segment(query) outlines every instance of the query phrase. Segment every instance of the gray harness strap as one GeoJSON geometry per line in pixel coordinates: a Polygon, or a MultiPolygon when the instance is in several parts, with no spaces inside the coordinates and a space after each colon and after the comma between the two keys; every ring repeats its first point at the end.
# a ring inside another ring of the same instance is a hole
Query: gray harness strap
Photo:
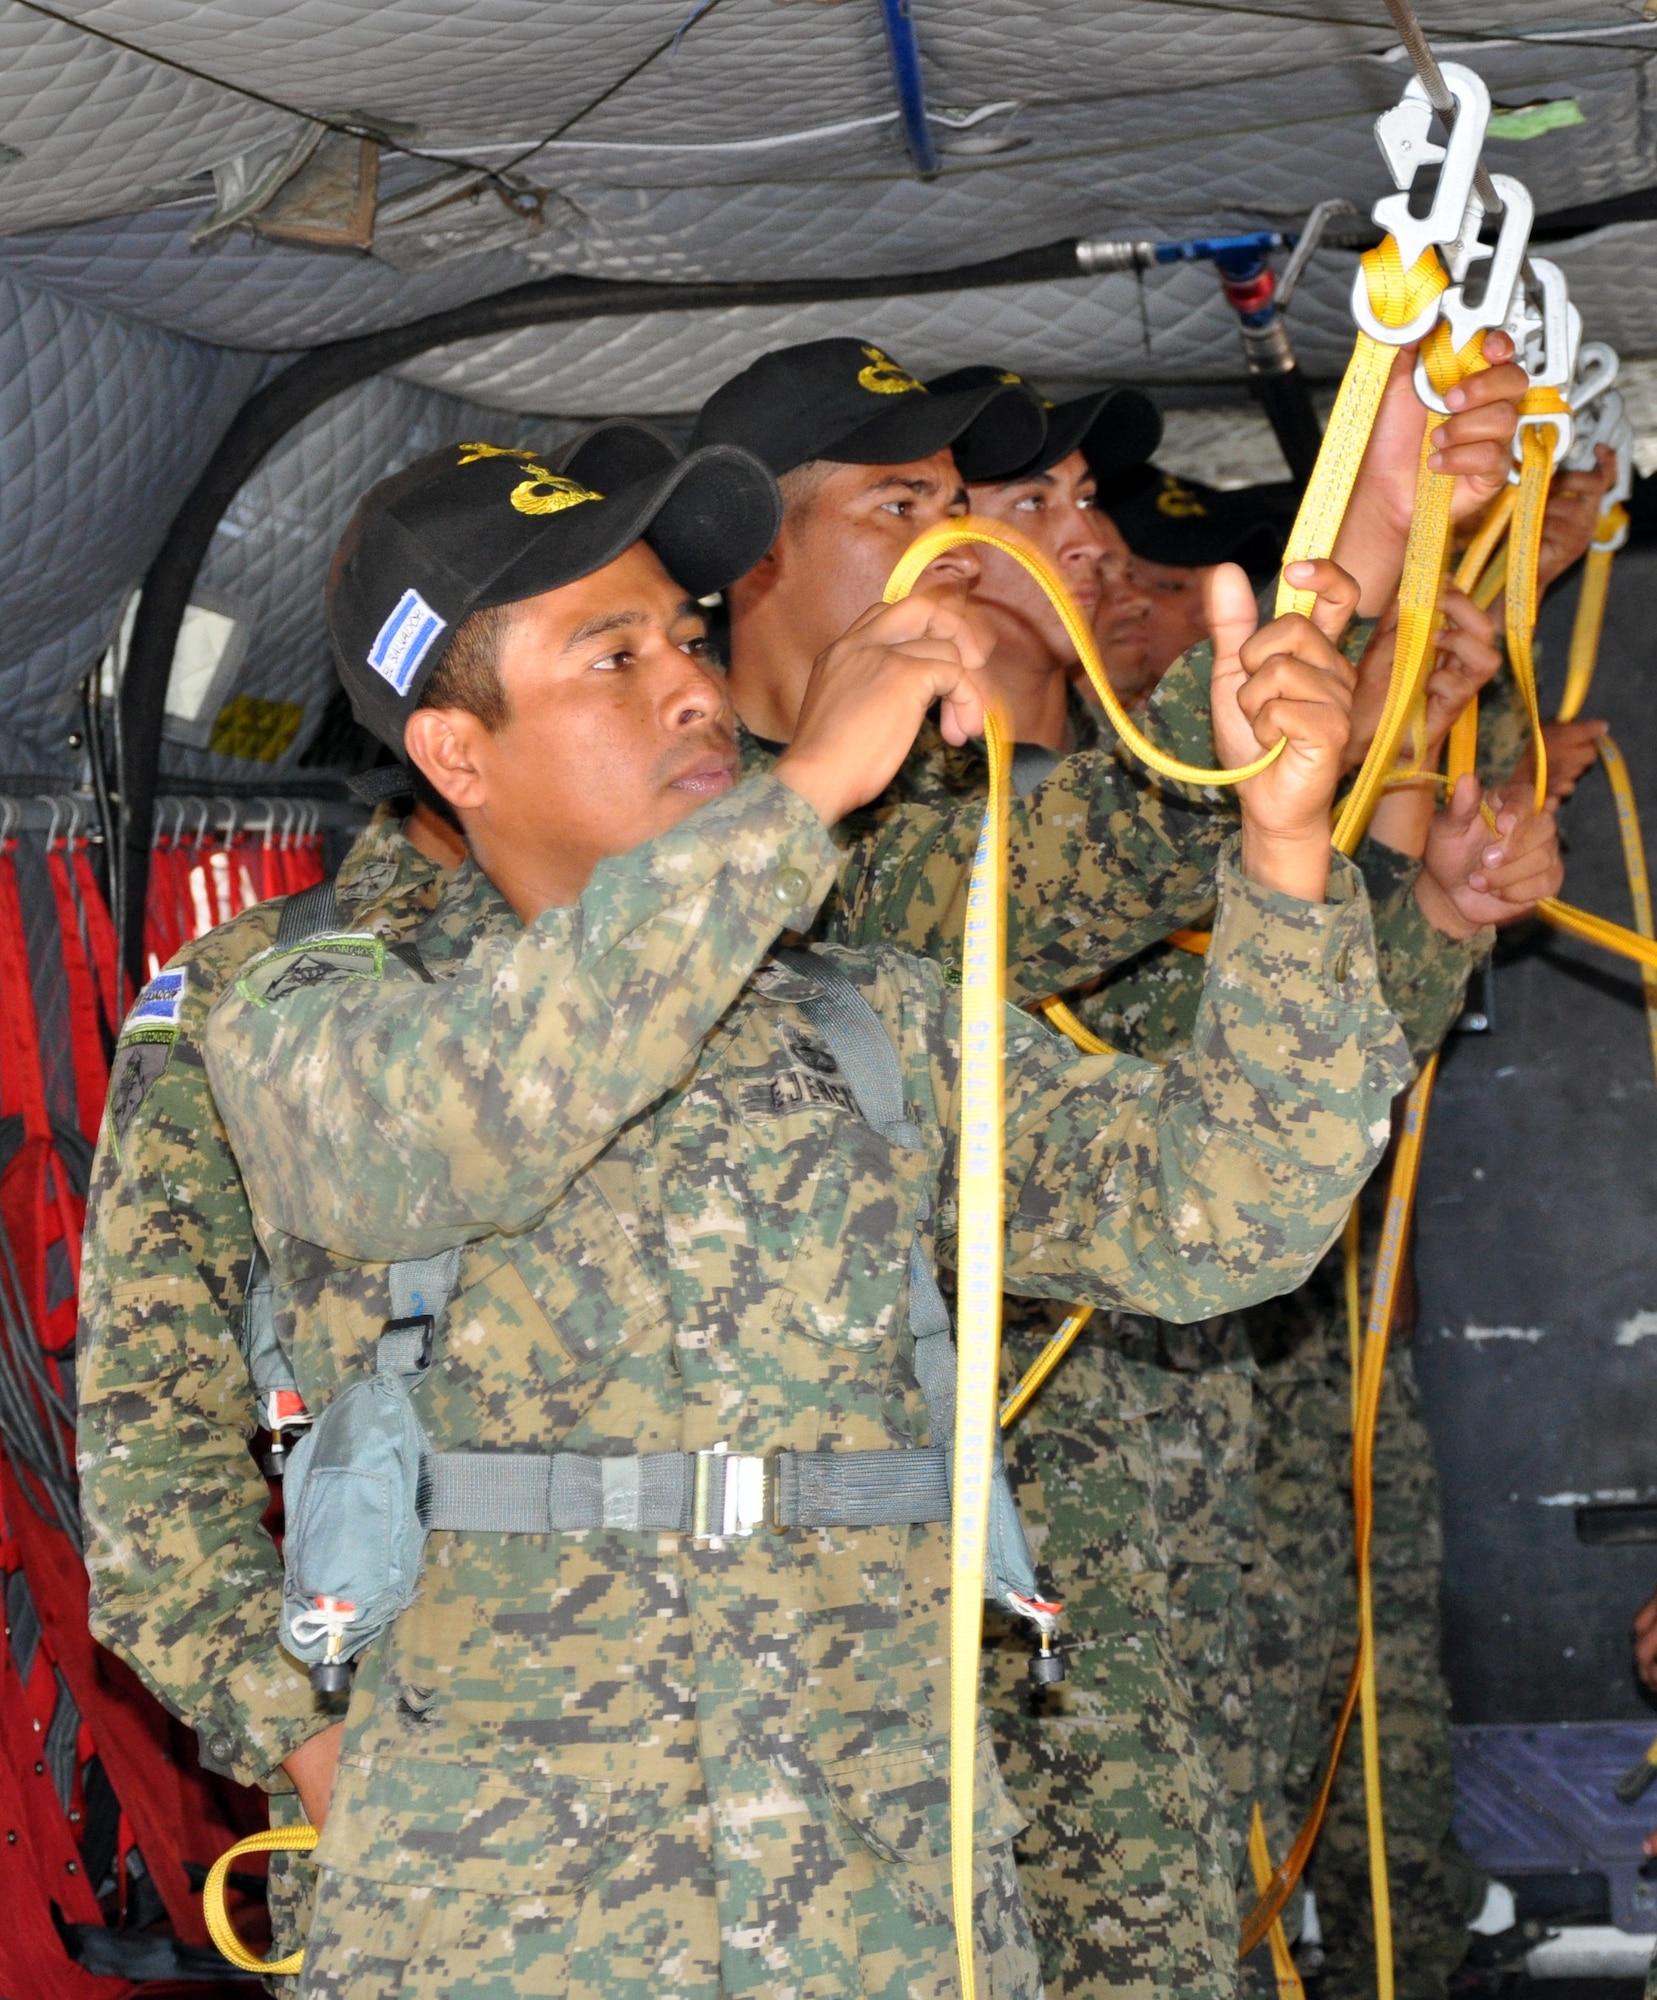
{"type": "Polygon", "coordinates": [[[1025,797],[1045,780],[1061,760],[1059,754],[1045,746],[1031,743],[1019,743],[1014,746],[1009,769],[1010,788],[1015,796],[1025,797]]]}
{"type": "Polygon", "coordinates": [[[285,949],[303,942],[311,937],[336,930],[340,924],[339,909],[335,881],[331,878],[306,890],[292,894],[285,899],[280,915],[275,943],[277,949],[285,949]]]}
{"type": "MultiPolygon", "coordinates": [[[[825,956],[810,951],[780,951],[775,955],[792,970],[815,981],[820,995],[801,1004],[835,1059],[865,1119],[894,1145],[919,1146],[922,1134],[906,1116],[900,1059],[883,1022],[858,987],[825,956]]],[[[942,1453],[946,1481],[952,1487],[956,1390],[956,1360],[950,1315],[917,1233],[910,1247],[909,1327],[914,1341],[914,1369],[927,1409],[935,1450],[942,1453]]],[[[1023,1613],[1019,1600],[1036,1600],[1039,1583],[1000,1451],[994,1457],[986,1578],[987,1594],[1023,1613]]],[[[902,1461],[918,1454],[901,1450],[867,1455],[893,1467],[881,1477],[899,1480],[902,1461]]],[[[922,1193],[921,1221],[930,1219],[930,1198],[922,1193]]]]}
{"type": "MultiPolygon", "coordinates": [[[[279,1437],[278,1429],[270,1399],[279,1392],[299,1394],[290,1359],[280,1343],[275,1329],[273,1289],[269,1266],[262,1249],[255,1245],[242,1306],[233,1324],[260,1407],[261,1421],[279,1437]]],[[[335,881],[331,878],[311,888],[288,896],[282,903],[274,948],[286,949],[339,927],[340,917],[335,881]]],[[[280,1448],[274,1456],[280,1465],[280,1448]]]]}

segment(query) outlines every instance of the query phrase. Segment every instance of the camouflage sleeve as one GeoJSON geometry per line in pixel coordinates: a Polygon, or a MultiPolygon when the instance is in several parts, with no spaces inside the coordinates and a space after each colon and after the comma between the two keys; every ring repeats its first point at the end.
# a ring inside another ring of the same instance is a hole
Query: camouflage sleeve
{"type": "Polygon", "coordinates": [[[1511,669],[1505,663],[1503,668],[1480,695],[1477,771],[1487,786],[1503,785],[1512,777],[1530,742],[1530,726],[1524,700],[1511,669]]]}
{"type": "MultiPolygon", "coordinates": [[[[1124,962],[1177,929],[1202,923],[1213,901],[1213,867],[1237,826],[1236,802],[1224,789],[1185,787],[1158,779],[1113,745],[1068,756],[1025,799],[1013,799],[1009,815],[1009,929],[1007,987],[1009,999],[1023,1002],[1067,991],[1097,975],[1102,965],[1124,962]]],[[[907,805],[852,841],[843,857],[839,882],[821,917],[820,936],[863,949],[893,944],[955,967],[959,961],[968,878],[982,819],[982,801],[973,797],[953,806],[907,805]]],[[[1146,733],[1185,761],[1209,764],[1214,758],[1209,693],[1213,648],[1206,640],[1176,661],[1153,696],[1146,733]]],[[[1343,647],[1361,651],[1373,626],[1362,620],[1351,627],[1343,647]]]]}
{"type": "Polygon", "coordinates": [[[802,926],[833,880],[837,854],[814,810],[775,778],[750,778],[674,830],[598,866],[579,902],[475,945],[454,974],[432,983],[373,937],[321,939],[304,948],[304,979],[293,954],[269,954],[228,990],[207,1025],[208,1072],[244,1169],[260,1229],[273,1228],[350,1257],[379,1261],[429,1254],[493,1230],[520,1230],[536,1220],[625,1123],[674,1085],[781,931],[802,926]]]}
{"type": "Polygon", "coordinates": [[[1083,1057],[1026,1017],[1009,1015],[1007,1285],[1010,1290],[1051,1297],[1077,1296],[1185,1322],[1243,1306],[1293,1288],[1322,1255],[1389,1137],[1391,1101],[1411,1073],[1404,1041],[1379,992],[1367,900],[1357,871],[1338,861],[1326,903],[1312,904],[1264,890],[1247,879],[1229,854],[1221,868],[1219,906],[1193,1043],[1161,1069],[1129,1057],[1083,1057]]]}
{"type": "MultiPolygon", "coordinates": [[[[1009,998],[1028,1001],[1073,988],[1108,963],[1128,959],[1173,929],[1199,921],[1213,900],[1213,866],[1236,825],[1235,815],[1204,800],[1185,800],[1139,771],[1128,770],[1108,748],[1068,756],[1025,798],[1012,800],[1009,816],[1009,998]]],[[[981,798],[945,809],[908,804],[850,844],[818,934],[830,941],[863,948],[891,945],[958,967],[968,883],[984,811],[981,798]]]]}
{"type": "MultiPolygon", "coordinates": [[[[134,1668],[165,1706],[198,1731],[204,1762],[245,1782],[286,1789],[279,1761],[323,1726],[308,1686],[274,1646],[282,1590],[279,1554],[261,1524],[270,1494],[247,1445],[256,1421],[247,1370],[231,1324],[243,1294],[253,1234],[241,1180],[202,1068],[198,1036],[211,996],[218,991],[211,954],[232,947],[220,932],[163,976],[180,975],[175,1001],[139,1005],[118,1049],[89,1198],[77,1341],[78,1453],[94,1634],[134,1668]]],[[[243,956],[265,946],[274,934],[275,914],[262,910],[233,925],[243,956]]]]}
{"type": "Polygon", "coordinates": [[[1418,1062],[1441,1044],[1461,1009],[1470,972],[1494,944],[1494,930],[1485,927],[1464,941],[1450,938],[1430,923],[1414,894],[1423,864],[1367,836],[1360,844],[1355,858],[1366,882],[1371,904],[1382,990],[1408,1040],[1412,1057],[1418,1062]]]}

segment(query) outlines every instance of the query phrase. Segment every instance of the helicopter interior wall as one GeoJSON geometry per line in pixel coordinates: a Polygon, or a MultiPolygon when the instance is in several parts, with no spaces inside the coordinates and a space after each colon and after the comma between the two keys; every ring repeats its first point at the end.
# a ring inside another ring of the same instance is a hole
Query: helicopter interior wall
{"type": "MultiPolygon", "coordinates": [[[[1634,1683],[1628,1654],[1631,1615],[1657,1586],[1657,1544],[1590,1545],[1577,1538],[1580,1505],[1628,1506],[1657,1497],[1649,1376],[1657,1325],[1657,1088],[1638,972],[1573,940],[1533,925],[1501,950],[1493,978],[1493,1032],[1454,1036],[1442,1064],[1423,1161],[1417,1265],[1422,1299],[1414,1359],[1440,1470],[1446,1539],[1445,1651],[1458,1724],[1533,1723],[1650,1718],[1657,1709],[1634,1683]]],[[[1657,641],[1649,608],[1657,589],[1657,550],[1634,547],[1616,559],[1600,665],[1587,712],[1608,719],[1650,816],[1656,804],[1647,775],[1657,769],[1657,641]]],[[[1591,769],[1564,810],[1571,901],[1627,922],[1628,896],[1609,785],[1591,769]]],[[[1560,693],[1577,585],[1568,582],[1542,612],[1543,713],[1560,693]]]]}

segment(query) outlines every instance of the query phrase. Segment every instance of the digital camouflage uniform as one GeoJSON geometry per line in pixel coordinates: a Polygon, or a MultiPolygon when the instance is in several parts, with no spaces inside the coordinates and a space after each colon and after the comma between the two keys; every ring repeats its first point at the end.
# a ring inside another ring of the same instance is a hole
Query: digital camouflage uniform
{"type": "MultiPolygon", "coordinates": [[[[1302,1521],[1298,1534],[1269,1532],[1286,1510],[1272,1483],[1285,1479],[1306,1489],[1308,1468],[1331,1462],[1320,1332],[1299,1299],[1282,1300],[1202,1326],[1177,1328],[1119,1313],[1089,1328],[1081,1344],[1111,1342],[1137,1374],[1155,1475],[1151,1511],[1160,1554],[1140,1550],[1139,1561],[1165,1565],[1165,1618],[1157,1625],[1192,1705],[1203,1757],[1228,1807],[1226,1868],[1242,1880],[1251,1803],[1260,1798],[1274,1854],[1283,1852],[1291,1832],[1282,1787],[1298,1716],[1308,1704],[1319,1711],[1332,1635],[1327,1575],[1313,1560],[1320,1536],[1302,1521]]],[[[1413,899],[1419,865],[1369,841],[1358,856],[1371,892],[1384,988],[1417,1048],[1434,1046],[1456,1012],[1475,951],[1432,930],[1413,899]]],[[[1203,979],[1202,956],[1161,943],[1117,970],[1075,1010],[1111,1044],[1158,1058],[1189,1041],[1203,979]]],[[[1169,670],[1150,706],[1146,725],[1155,740],[1190,762],[1213,761],[1207,692],[1212,650],[1204,644],[1169,670]]],[[[1025,1874],[1041,1933],[1045,1906],[1058,1960],[1084,1973],[1062,1945],[1084,1912],[1113,1896],[1116,1882],[1074,1847],[1025,1874]]],[[[923,736],[896,786],[932,799],[981,795],[985,781],[982,745],[947,746],[933,729],[923,736]]],[[[1038,1767],[1009,1741],[1009,1780],[1036,1825],[1048,1818],[1044,1800],[1062,1774],[1053,1748],[1038,1767]]],[[[1092,1477],[1080,1481],[1079,1503],[1117,1517],[1116,1473],[1101,1430],[1092,1477]]],[[[1047,1414],[1080,1352],[1067,1359],[1020,1424],[1031,1433],[1024,1450],[1039,1459],[1047,1414]]],[[[1109,740],[1108,725],[1092,705],[1072,699],[1072,738],[1085,747],[1109,740]]],[[[1211,1961],[1211,1977],[1229,1985],[1236,1918],[1226,1915],[1211,1961]]],[[[1039,1728],[1009,1675],[1004,1706],[1024,1740],[1039,1728]]],[[[1188,1820],[1163,1832],[1171,1880],[1195,1833],[1188,1820]]],[[[1018,1352],[1019,1311],[1009,1300],[1008,1355],[1018,1352]]],[[[1345,643],[1356,660],[1372,628],[1359,623],[1345,643]]],[[[1349,1522],[1322,1536],[1350,1549],[1349,1522]]],[[[1065,1595],[1066,1574],[1055,1565],[1055,1589],[1065,1595]]],[[[1328,1517],[1330,1486],[1323,1486],[1318,1505],[1328,1517]]],[[[1229,824],[1232,807],[1215,807],[1216,820],[1229,824]]]]}
{"type": "MultiPolygon", "coordinates": [[[[1350,1380],[1341,1258],[1336,1252],[1302,1292],[1235,1317],[1231,1351],[1254,1366],[1258,1550],[1266,1561],[1245,1575],[1251,1641],[1250,1698],[1257,1720],[1257,1776],[1275,1856],[1310,1806],[1349,1670],[1355,1613],[1350,1494],[1350,1380]]],[[[1442,1557],[1435,1468],[1403,1339],[1390,1356],[1377,1427],[1374,1565],[1378,1672],[1399,2000],[1433,2000],[1466,1951],[1466,1924],[1482,1895],[1482,1879],[1453,1840],[1448,1695],[1442,1675],[1438,1594],[1442,1557]]],[[[1383,985],[1419,1058],[1440,1044],[1460,1007],[1467,973],[1488,948],[1490,933],[1437,950],[1412,898],[1420,865],[1368,840],[1358,854],[1372,896],[1383,985]]],[[[1374,1989],[1367,1836],[1360,1758],[1350,1741],[1312,1869],[1327,1957],[1320,1977],[1327,2000],[1357,2000],[1374,1989]]],[[[1078,1010],[1101,1037],[1148,1055],[1179,1044],[1188,1031],[1201,981],[1200,960],[1167,947],[1141,956],[1078,1010]]],[[[1490,783],[1507,778],[1527,737],[1506,673],[1481,705],[1481,767],[1490,783]]],[[[1366,1202],[1365,1289],[1385,1193],[1379,1181],[1366,1202]]],[[[1263,1952],[1254,1980],[1269,1986],[1263,1952]]]]}
{"type": "MultiPolygon", "coordinates": [[[[262,1524],[270,1492],[248,1447],[259,1420],[233,1323],[243,1300],[254,1233],[242,1181],[207,1081],[199,1039],[208,1012],[228,981],[275,940],[280,903],[264,903],[183,948],[168,967],[185,974],[172,1021],[136,1009],[115,1052],[108,1104],[90,1185],[77,1343],[78,1453],[94,1635],[131,1664],[166,1706],[196,1729],[207,1766],[273,1792],[272,1819],[284,1824],[300,1814],[281,1760],[324,1725],[307,1681],[273,1642],[281,1603],[281,1561],[262,1524]]],[[[342,922],[375,922],[388,936],[423,920],[435,906],[443,875],[402,837],[398,820],[383,808],[342,864],[336,883],[342,922]]],[[[272,1925],[286,1934],[309,1887],[309,1862],[276,1855],[271,1862],[272,1925]]]]}
{"type": "MultiPolygon", "coordinates": [[[[888,1447],[920,1441],[926,1424],[900,1311],[910,1240],[949,1242],[958,1001],[936,966],[881,951],[842,959],[895,1038],[922,1143],[901,1163],[837,1092],[794,1087],[801,1067],[833,1082],[835,1065],[797,1009],[814,985],[763,962],[772,941],[827,893],[838,859],[814,814],[786,788],[760,778],[628,856],[600,864],[578,908],[549,910],[526,930],[476,870],[463,869],[417,943],[436,984],[363,938],[267,956],[224,997],[206,1034],[210,1075],[243,1159],[306,1401],[317,1407],[366,1367],[389,1304],[387,1260],[466,1246],[437,1361],[417,1400],[434,1445],[593,1451],[888,1447]]],[[[612,1531],[543,1538],[433,1535],[423,1590],[358,1672],[322,1870],[305,1990],[321,1994],[534,1992],[950,1994],[944,1758],[947,1532],[943,1527],[761,1534],[720,1548],[612,1531]]],[[[1375,984],[1362,889],[1343,867],[1324,906],[1262,893],[1227,863],[1199,1056],[1157,1068],[1083,1056],[1026,1017],[1009,1017],[1008,1270],[1029,1291],[1191,1317],[1282,1286],[1321,1248],[1373,1159],[1377,1126],[1408,1065],[1375,984]]],[[[981,1783],[979,1940],[988,1991],[1034,1993],[1037,1979],[1007,1844],[1018,1822],[986,1755],[981,1783]]]]}
{"type": "MultiPolygon", "coordinates": [[[[190,973],[162,1092],[144,1094],[137,1056],[117,1067],[117,1087],[138,1097],[125,1113],[122,1144],[101,1156],[88,1239],[89,1312],[81,1329],[87,1508],[95,1554],[94,1603],[102,1634],[200,1734],[206,1761],[276,1789],[274,1816],[297,1810],[278,1760],[324,1722],[287,1668],[256,1665],[276,1571],[260,1522],[267,1500],[244,1447],[257,1419],[225,1317],[238,1307],[251,1244],[245,1201],[200,1064],[195,1035],[219,985],[274,934],[275,907],[263,907],[180,954],[190,973]],[[124,1522],[169,1489],[164,1537],[177,1554],[157,1562],[127,1537],[124,1522]],[[176,1188],[177,1213],[169,1217],[154,1198],[176,1188]],[[101,1270],[120,1271],[118,1302],[101,1270]]],[[[1009,852],[1021,895],[1013,927],[1035,964],[1010,968],[1009,989],[1033,998],[1069,976],[1066,969],[1138,950],[1172,924],[1194,920],[1210,898],[1212,862],[1228,826],[1124,772],[1108,753],[1067,760],[1034,805],[1015,810],[1009,852]]],[[[980,815],[974,804],[912,809],[836,833],[847,846],[840,888],[820,915],[819,934],[851,942],[890,940],[947,959],[958,954],[959,924],[980,815]]],[[[383,816],[368,841],[391,843],[418,917],[435,891],[435,875],[383,816]]],[[[1144,1910],[1130,1927],[1139,1964],[1159,1935],[1144,1910]]],[[[1189,1964],[1189,1938],[1181,1932],[1152,1966],[1189,1964]]],[[[745,762],[763,768],[777,751],[743,735],[745,762]]],[[[341,882],[347,918],[357,914],[354,855],[341,882]]],[[[377,858],[374,895],[399,891],[377,858]]],[[[308,1863],[278,1859],[273,1871],[304,1876],[308,1863]]],[[[1082,1856],[1076,1873],[1097,1881],[1101,1872],[1082,1856]]],[[[1192,1862],[1169,1859],[1168,1880],[1192,1862]]],[[[1181,1784],[1207,1797],[1186,1768],[1181,1784]]]]}
{"type": "MultiPolygon", "coordinates": [[[[1467,1950],[1469,1921],[1483,1901],[1486,1880],[1453,1836],[1454,1778],[1449,1739],[1450,1703],[1441,1663],[1442,1534],[1435,1464],[1413,1372],[1413,1331],[1400,1300],[1377,1417],[1372,1562],[1377,1677],[1396,1986],[1399,2000],[1437,2000],[1467,1950]]],[[[1351,1669],[1356,1615],[1350,1512],[1350,1372],[1341,1258],[1333,1252],[1303,1292],[1313,1324],[1301,1343],[1298,1393],[1323,1405],[1329,1430],[1321,1452],[1310,1425],[1302,1427],[1275,1490],[1276,1535],[1320,1612],[1301,1667],[1306,1695],[1290,1759],[1289,1792],[1297,1814],[1308,1808],[1351,1669]],[[1336,1510],[1322,1502],[1332,1482],[1343,1498],[1336,1510]]],[[[1321,1983],[1330,2000],[1365,2000],[1374,1982],[1367,1823],[1361,1756],[1354,1736],[1343,1758],[1312,1869],[1325,1947],[1321,1983]]],[[[1478,768],[1490,786],[1508,781],[1529,742],[1528,715],[1510,670],[1504,669],[1480,697],[1478,768]]],[[[1386,1199],[1384,1173],[1366,1191],[1362,1211],[1362,1295],[1366,1299],[1386,1199]]]]}

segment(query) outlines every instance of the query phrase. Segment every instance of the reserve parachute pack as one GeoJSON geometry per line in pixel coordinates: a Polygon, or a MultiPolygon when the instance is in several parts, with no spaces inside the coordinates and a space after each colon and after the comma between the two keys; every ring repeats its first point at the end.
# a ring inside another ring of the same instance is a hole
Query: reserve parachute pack
{"type": "MultiPolygon", "coordinates": [[[[724,1448],[625,1456],[432,1449],[412,1400],[433,1363],[438,1327],[459,1279],[460,1249],[390,1266],[391,1315],[376,1347],[374,1374],[351,1385],[324,1410],[290,1453],[285,1482],[286,1535],[282,1641],[324,1693],[349,1687],[349,1663],[413,1601],[420,1579],[425,1538],[432,1530],[540,1535],[610,1529],[683,1533],[715,1542],[754,1531],[937,1523],[951,1518],[957,1360],[948,1309],[917,1237],[909,1258],[909,1331],[934,1444],[860,1451],[735,1454],[724,1448]]],[[[920,1147],[922,1131],[906,1116],[899,1059],[882,1021],[856,985],[821,955],[800,950],[777,956],[819,990],[801,1005],[843,1071],[862,1117],[896,1148],[920,1147]]],[[[1062,1607],[1043,1597],[1000,1454],[993,1465],[986,1595],[1035,1627],[1042,1647],[1032,1664],[1038,1680],[1054,1680],[1063,1669],[1051,1643],[1062,1607]]],[[[257,1348],[265,1369],[282,1352],[272,1336],[257,1348]]]]}

